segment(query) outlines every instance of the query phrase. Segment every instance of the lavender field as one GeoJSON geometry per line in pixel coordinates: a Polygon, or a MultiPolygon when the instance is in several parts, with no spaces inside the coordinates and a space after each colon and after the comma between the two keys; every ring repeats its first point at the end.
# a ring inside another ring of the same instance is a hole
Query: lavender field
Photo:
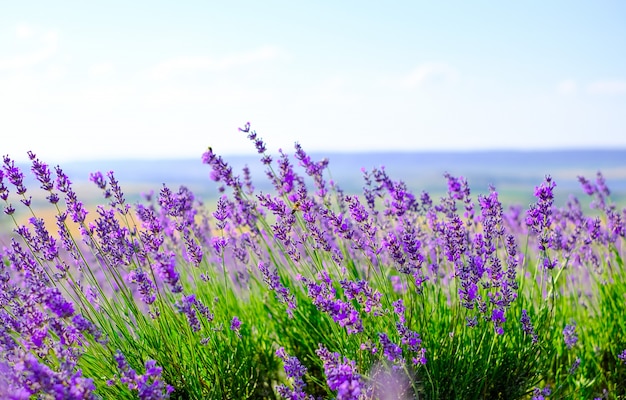
{"type": "Polygon", "coordinates": [[[607,164],[608,177],[584,164],[585,175],[559,182],[559,174],[541,175],[525,194],[520,192],[536,174],[531,161],[515,183],[501,169],[480,180],[472,162],[458,166],[420,183],[415,169],[401,169],[407,162],[360,170],[364,161],[345,160],[338,172],[354,167],[353,175],[333,172],[333,158],[311,157],[297,143],[293,152],[270,153],[262,139],[247,125],[240,130],[258,151],[257,163],[235,166],[208,147],[189,176],[201,176],[205,184],[172,187],[163,176],[140,199],[134,187],[130,201],[124,180],[114,172],[92,172],[89,182],[101,197],[97,205],[78,197],[73,176],[61,167],[51,167],[30,152],[31,166],[21,169],[7,154],[0,172],[0,197],[3,201],[0,284],[0,397],[10,399],[327,399],[626,399],[626,307],[624,182],[619,165],[607,164]]]}

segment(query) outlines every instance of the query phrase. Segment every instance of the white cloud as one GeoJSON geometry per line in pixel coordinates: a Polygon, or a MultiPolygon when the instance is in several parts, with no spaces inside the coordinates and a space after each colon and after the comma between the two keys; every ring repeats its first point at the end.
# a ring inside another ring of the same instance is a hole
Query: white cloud
{"type": "Polygon", "coordinates": [[[320,105],[322,104],[326,106],[330,105],[343,107],[348,106],[354,106],[359,103],[360,97],[355,94],[351,89],[349,80],[339,76],[335,76],[319,82],[311,86],[307,91],[306,100],[312,104],[320,105]]]}
{"type": "Polygon", "coordinates": [[[573,80],[565,80],[560,82],[557,86],[557,91],[559,94],[568,95],[574,94],[576,93],[578,88],[577,83],[573,80]]]}
{"type": "Polygon", "coordinates": [[[278,48],[271,46],[265,46],[251,51],[229,55],[221,58],[213,58],[208,56],[186,57],[171,59],[158,64],[150,72],[151,77],[157,79],[164,79],[179,72],[199,70],[226,70],[234,67],[251,64],[257,62],[272,60],[280,57],[282,53],[278,48]]]}
{"type": "Polygon", "coordinates": [[[43,45],[41,49],[31,52],[11,56],[4,58],[0,58],[0,71],[3,70],[21,69],[36,65],[49,58],[56,53],[58,41],[58,34],[54,31],[49,31],[42,35],[40,39],[43,45]]]}
{"type": "Polygon", "coordinates": [[[606,94],[610,95],[619,94],[626,94],[626,80],[604,80],[590,83],[587,87],[587,91],[592,94],[606,94]]]}
{"type": "Polygon", "coordinates": [[[56,81],[66,76],[66,68],[60,65],[51,65],[47,67],[43,76],[46,80],[51,81],[56,81]]]}
{"type": "Polygon", "coordinates": [[[416,68],[407,75],[400,79],[400,84],[405,87],[416,87],[423,86],[427,84],[448,84],[456,82],[458,78],[458,74],[456,70],[447,64],[443,63],[425,63],[416,68]]]}
{"type": "Polygon", "coordinates": [[[104,62],[102,63],[94,64],[90,67],[88,71],[89,75],[95,77],[108,75],[114,71],[114,67],[113,63],[109,62],[104,62]]]}
{"type": "Polygon", "coordinates": [[[15,32],[17,37],[21,39],[24,39],[32,37],[35,33],[33,28],[31,26],[24,24],[20,24],[16,26],[16,30],[15,32]]]}

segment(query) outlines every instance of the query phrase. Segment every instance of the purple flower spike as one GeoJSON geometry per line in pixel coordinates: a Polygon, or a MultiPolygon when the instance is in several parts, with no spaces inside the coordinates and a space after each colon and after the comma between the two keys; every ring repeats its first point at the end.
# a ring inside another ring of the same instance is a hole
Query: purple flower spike
{"type": "Polygon", "coordinates": [[[218,222],[216,225],[218,229],[224,229],[226,225],[226,220],[228,217],[228,201],[226,196],[223,196],[218,199],[216,211],[212,214],[218,222]]]}
{"type": "Polygon", "coordinates": [[[230,327],[230,331],[231,330],[235,332],[240,336],[239,331],[241,327],[241,323],[242,324],[240,320],[237,316],[234,316],[231,321],[230,327]]]}
{"type": "Polygon", "coordinates": [[[110,170],[107,174],[108,180],[109,178],[109,183],[114,196],[116,202],[115,204],[122,206],[125,204],[125,200],[123,194],[119,185],[119,183],[114,176],[114,172],[110,170]]]}
{"type": "Polygon", "coordinates": [[[533,395],[532,400],[546,400],[547,397],[551,394],[551,390],[549,386],[544,387],[543,389],[539,388],[535,388],[533,392],[533,395]]]}
{"type": "Polygon", "coordinates": [[[494,324],[494,326],[495,330],[498,335],[502,335],[504,333],[504,329],[502,327],[504,323],[506,320],[505,314],[503,309],[499,308],[495,308],[492,310],[492,314],[491,318],[494,324]]]}
{"type": "Polygon", "coordinates": [[[142,301],[147,304],[152,304],[156,299],[156,288],[154,284],[145,271],[141,268],[137,268],[129,273],[127,279],[128,281],[137,285],[137,289],[140,294],[142,301]]]}
{"type": "Polygon", "coordinates": [[[285,385],[280,385],[276,387],[277,392],[282,398],[292,400],[313,400],[312,396],[305,393],[304,388],[306,387],[306,383],[304,382],[303,377],[308,369],[301,364],[297,357],[289,357],[282,346],[276,352],[276,356],[283,360],[285,372],[288,378],[292,379],[293,390],[285,385]]]}
{"type": "Polygon", "coordinates": [[[531,205],[527,212],[526,223],[535,233],[541,233],[546,228],[550,227],[552,220],[552,207],[554,199],[553,191],[556,186],[556,184],[549,175],[548,175],[540,186],[536,187],[534,192],[535,196],[538,200],[537,203],[531,205]]]}
{"type": "Polygon", "coordinates": [[[606,184],[606,183],[605,179],[600,171],[598,171],[596,175],[596,181],[597,187],[599,192],[606,196],[610,196],[610,191],[606,184]]]}
{"type": "MultiPolygon", "coordinates": [[[[175,307],[179,310],[178,311],[186,315],[187,319],[192,331],[196,332],[200,331],[201,327],[201,323],[198,319],[196,310],[193,306],[198,304],[194,294],[187,296],[183,296],[180,300],[175,303],[175,307]]],[[[208,308],[206,311],[208,312],[208,308]]]]}
{"type": "Polygon", "coordinates": [[[626,349],[624,349],[621,354],[618,355],[618,357],[624,364],[625,366],[626,364],[626,349]]]}
{"type": "Polygon", "coordinates": [[[462,183],[464,183],[464,178],[462,177],[458,178],[454,177],[448,173],[445,173],[444,176],[447,180],[448,184],[448,192],[450,197],[456,200],[461,200],[466,196],[462,189],[466,186],[462,183]]]}
{"type": "Polygon", "coordinates": [[[576,326],[575,322],[570,325],[566,325],[564,329],[563,330],[563,335],[565,343],[568,349],[572,349],[577,342],[578,338],[575,331],[576,327],[576,326]]]}
{"type": "Polygon", "coordinates": [[[264,282],[268,285],[269,289],[275,291],[278,301],[287,305],[287,313],[289,318],[293,318],[293,311],[296,307],[295,296],[290,293],[289,289],[282,284],[279,276],[276,270],[270,271],[269,267],[269,263],[259,262],[258,267],[263,276],[264,282]]]}
{"type": "Polygon", "coordinates": [[[83,224],[87,215],[87,211],[83,208],[83,203],[79,201],[71,186],[71,182],[59,166],[54,168],[57,175],[56,186],[58,190],[66,195],[65,201],[67,205],[67,209],[74,222],[81,224],[83,224]]]}
{"type": "Polygon", "coordinates": [[[584,177],[582,176],[578,176],[578,180],[582,186],[583,190],[587,195],[591,196],[597,191],[597,187],[584,177]]]}
{"type": "Polygon", "coordinates": [[[317,162],[312,161],[309,155],[308,156],[299,143],[295,143],[296,152],[294,157],[299,160],[301,166],[305,168],[306,174],[313,178],[315,184],[318,190],[317,194],[320,198],[324,198],[328,191],[325,180],[323,178],[323,172],[329,164],[327,159],[317,162]]]}
{"type": "Polygon", "coordinates": [[[10,215],[14,214],[15,210],[15,209],[12,205],[8,205],[4,210],[4,212],[6,215],[10,215]]]}
{"type": "Polygon", "coordinates": [[[74,307],[72,303],[67,301],[63,296],[58,288],[54,287],[46,289],[46,295],[45,302],[49,309],[53,312],[60,318],[66,318],[72,316],[74,313],[74,307]]]}
{"type": "Polygon", "coordinates": [[[20,169],[16,167],[14,161],[6,155],[3,158],[5,175],[10,183],[16,187],[16,193],[21,196],[26,193],[27,189],[23,184],[24,176],[20,169]]]}
{"type": "Polygon", "coordinates": [[[183,233],[183,237],[185,244],[185,248],[186,252],[185,256],[187,261],[190,261],[194,266],[198,267],[203,259],[203,253],[202,248],[195,239],[191,237],[189,230],[185,229],[183,233]]]}
{"type": "Polygon", "coordinates": [[[570,367],[568,371],[569,374],[572,375],[575,373],[580,365],[581,359],[578,357],[576,357],[576,358],[570,367]]]}
{"type": "Polygon", "coordinates": [[[110,191],[106,189],[107,187],[107,183],[102,173],[98,171],[99,172],[91,173],[90,172],[89,179],[91,181],[102,190],[105,192],[104,197],[108,199],[111,195],[110,191]]]}
{"type": "Polygon", "coordinates": [[[402,352],[402,348],[395,343],[393,343],[385,333],[379,333],[378,336],[383,349],[383,353],[389,361],[394,362],[399,362],[403,361],[402,352]]]}
{"type": "Polygon", "coordinates": [[[0,199],[7,201],[8,199],[9,193],[8,189],[4,183],[4,179],[5,175],[4,171],[0,168],[0,199]]]}
{"type": "Polygon", "coordinates": [[[172,292],[175,293],[180,293],[183,289],[179,281],[180,276],[176,269],[176,256],[174,252],[171,251],[167,253],[156,253],[153,269],[157,271],[161,278],[169,285],[172,292]]]}
{"type": "Polygon", "coordinates": [[[246,130],[242,130],[243,132],[247,132],[248,134],[247,136],[250,140],[254,142],[256,148],[258,153],[263,155],[266,151],[266,147],[262,139],[257,135],[256,131],[250,131],[250,127],[249,122],[246,126],[246,130]]]}
{"type": "Polygon", "coordinates": [[[524,308],[522,311],[522,316],[520,321],[522,324],[522,329],[526,334],[531,336],[532,338],[532,343],[534,344],[538,342],[538,337],[536,333],[529,317],[526,310],[524,308]]]}
{"type": "Polygon", "coordinates": [[[246,122],[246,123],[243,128],[238,128],[239,131],[244,133],[248,133],[250,130],[250,126],[251,126],[250,122],[246,122]]]}
{"type": "Polygon", "coordinates": [[[234,193],[239,194],[242,192],[242,185],[238,177],[234,175],[231,167],[223,160],[221,156],[217,156],[210,147],[202,156],[202,162],[211,166],[212,170],[210,174],[211,179],[217,182],[222,182],[233,189],[234,193]]]}
{"type": "Polygon", "coordinates": [[[54,188],[54,184],[51,178],[51,172],[48,165],[44,163],[37,159],[35,154],[30,151],[29,150],[28,155],[32,163],[31,169],[34,174],[36,178],[41,184],[41,189],[51,192],[54,188]]]}
{"type": "Polygon", "coordinates": [[[402,323],[397,323],[396,326],[397,330],[400,335],[403,344],[407,345],[409,351],[413,352],[417,354],[417,356],[412,358],[413,365],[417,365],[419,364],[424,365],[427,363],[426,354],[426,349],[422,347],[422,341],[419,334],[411,330],[402,323]]]}

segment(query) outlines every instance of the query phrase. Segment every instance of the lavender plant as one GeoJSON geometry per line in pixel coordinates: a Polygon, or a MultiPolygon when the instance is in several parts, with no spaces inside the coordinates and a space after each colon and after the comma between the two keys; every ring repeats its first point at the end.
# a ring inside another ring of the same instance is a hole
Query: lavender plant
{"type": "Polygon", "coordinates": [[[273,191],[257,192],[247,166],[241,176],[210,148],[201,156],[221,194],[213,206],[206,206],[185,187],[174,190],[165,186],[136,204],[129,204],[113,172],[91,174],[91,181],[102,191],[104,202],[93,209],[83,204],[60,167],[52,169],[30,152],[31,171],[56,215],[54,225],[37,216],[22,170],[6,155],[0,173],[0,192],[5,216],[14,226],[13,232],[4,236],[0,274],[0,364],[3,398],[106,398],[175,399],[226,398],[449,399],[622,398],[626,395],[626,287],[623,262],[626,211],[616,209],[601,173],[592,181],[580,177],[584,193],[593,198],[588,213],[574,197],[562,208],[554,204],[555,181],[549,175],[535,190],[536,201],[524,212],[518,206],[505,209],[495,188],[474,197],[465,178],[445,174],[449,191],[436,202],[427,192],[415,196],[402,181],[393,180],[382,167],[363,172],[363,193],[346,193],[329,177],[329,160],[314,161],[297,143],[293,157],[282,151],[272,156],[260,136],[247,125],[239,130],[253,142],[273,191]]]}

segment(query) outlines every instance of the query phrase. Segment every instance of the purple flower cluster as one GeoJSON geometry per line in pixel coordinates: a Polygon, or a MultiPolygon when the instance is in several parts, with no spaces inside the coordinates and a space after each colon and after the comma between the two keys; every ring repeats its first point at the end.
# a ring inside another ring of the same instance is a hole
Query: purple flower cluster
{"type": "MultiPolygon", "coordinates": [[[[158,318],[171,317],[189,325],[184,334],[203,345],[219,334],[235,340],[244,339],[260,325],[245,312],[249,293],[274,293],[263,298],[270,318],[286,323],[300,322],[299,306],[311,304],[328,316],[334,332],[347,336],[338,342],[337,351],[354,357],[346,343],[363,343],[355,362],[320,345],[318,352],[329,388],[341,399],[368,397],[371,389],[357,367],[379,363],[408,378],[419,377],[439,356],[437,348],[428,349],[430,361],[427,365],[426,344],[433,340],[422,313],[436,292],[436,307],[450,307],[467,335],[477,335],[485,327],[503,336],[507,327],[519,322],[525,345],[538,343],[539,335],[526,308],[511,322],[516,296],[533,291],[519,282],[534,284],[533,265],[541,266],[536,279],[544,296],[555,283],[545,278],[557,265],[568,281],[555,289],[565,295],[577,295],[581,303],[595,301],[582,282],[594,271],[603,271],[602,283],[616,281],[626,232],[626,213],[609,203],[609,191],[601,174],[592,182],[580,176],[584,192],[592,197],[599,216],[587,217],[575,198],[562,208],[554,207],[555,183],[549,175],[535,190],[536,201],[525,214],[520,207],[504,211],[495,188],[473,200],[466,178],[444,174],[449,191],[436,205],[426,191],[417,198],[403,181],[393,181],[382,167],[363,174],[365,185],[362,197],[346,193],[327,176],[328,160],[315,161],[296,143],[294,159],[282,150],[272,159],[263,140],[247,124],[241,129],[255,145],[272,186],[269,193],[255,193],[249,167],[244,168],[242,178],[210,148],[202,156],[221,192],[214,211],[209,213],[187,187],[173,190],[164,185],[156,196],[147,195],[147,204],[129,205],[113,172],[91,174],[90,178],[109,202],[89,215],[60,166],[52,170],[29,151],[32,173],[56,210],[56,232],[49,231],[44,220],[34,216],[24,221],[9,202],[9,186],[26,213],[32,211],[23,173],[7,155],[0,170],[0,199],[5,201],[4,211],[17,223],[10,245],[3,249],[0,272],[0,372],[13,397],[91,398],[95,384],[78,368],[80,356],[92,345],[109,346],[99,324],[112,307],[123,307],[126,329],[132,332],[141,313],[149,314],[156,326],[170,326],[158,318]],[[529,252],[520,251],[518,240],[528,234],[529,252]],[[51,363],[48,353],[65,362],[51,363]],[[289,319],[275,312],[283,306],[289,319]],[[234,308],[229,295],[241,302],[234,308]],[[207,304],[216,305],[214,317],[207,304]],[[235,314],[246,316],[245,325],[235,314]]],[[[142,398],[167,398],[171,392],[154,360],[144,363],[146,374],[138,375],[119,351],[115,358],[119,371],[119,381],[142,398]]],[[[285,399],[310,399],[303,377],[318,378],[281,347],[275,355],[282,360],[289,385],[279,385],[275,391],[285,399]]],[[[565,346],[571,350],[579,343],[574,322],[562,330],[565,346]]],[[[549,387],[532,391],[533,398],[542,399],[550,395],[549,387]]],[[[581,359],[576,358],[568,372],[580,374],[581,359]]],[[[147,357],[126,354],[138,366],[147,357]]],[[[617,358],[626,364],[626,349],[617,358]]],[[[197,351],[212,351],[214,346],[204,346],[197,351]]]]}
{"type": "Polygon", "coordinates": [[[354,306],[351,302],[347,302],[337,298],[336,290],[333,286],[332,280],[327,271],[321,271],[318,276],[319,281],[316,282],[303,277],[301,279],[308,289],[308,295],[311,299],[313,303],[319,310],[328,314],[342,327],[346,328],[348,334],[355,334],[363,331],[363,326],[359,311],[354,306]]]}
{"type": "MultiPolygon", "coordinates": [[[[175,388],[163,382],[161,376],[162,372],[162,368],[157,366],[155,360],[149,360],[145,362],[145,374],[138,374],[135,369],[131,368],[123,354],[119,350],[114,357],[120,374],[118,381],[125,385],[131,390],[136,391],[139,399],[144,400],[155,400],[168,399],[175,388]]],[[[115,384],[115,381],[110,380],[109,385],[115,384]]]]}
{"type": "Polygon", "coordinates": [[[364,388],[364,384],[360,375],[356,370],[355,362],[344,357],[342,361],[340,353],[332,353],[324,347],[320,345],[316,353],[322,361],[328,385],[331,390],[336,391],[338,400],[358,400],[364,388]]]}
{"type": "Polygon", "coordinates": [[[31,353],[25,353],[20,357],[8,362],[13,365],[9,373],[9,387],[0,389],[0,393],[8,399],[19,399],[44,398],[40,396],[50,396],[45,398],[77,400],[97,399],[94,393],[95,387],[92,379],[83,377],[80,370],[73,373],[69,371],[55,371],[41,361],[31,353]]]}
{"type": "Polygon", "coordinates": [[[67,299],[59,288],[54,285],[40,262],[47,259],[42,255],[48,253],[40,247],[43,238],[48,236],[41,231],[32,236],[24,234],[26,242],[32,245],[28,251],[15,239],[12,240],[11,247],[3,250],[0,269],[0,346],[1,364],[7,387],[0,390],[0,394],[10,394],[10,398],[30,398],[44,396],[60,399],[93,399],[95,387],[92,379],[83,377],[82,372],[77,366],[79,358],[84,351],[83,345],[88,341],[85,335],[92,337],[97,343],[105,344],[106,340],[99,329],[82,315],[76,312],[76,305],[67,299]],[[52,361],[48,354],[55,354],[60,363],[52,361]],[[17,276],[22,278],[13,280],[17,276]]]}
{"type": "Polygon", "coordinates": [[[550,396],[552,392],[550,386],[547,386],[543,388],[535,388],[533,391],[533,395],[532,400],[547,400],[548,396],[550,396]]]}
{"type": "Polygon", "coordinates": [[[345,280],[341,280],[339,283],[343,290],[345,295],[348,300],[356,300],[363,308],[366,313],[381,312],[382,308],[381,299],[383,294],[374,290],[370,287],[368,282],[364,280],[357,281],[357,282],[345,280]]]}

